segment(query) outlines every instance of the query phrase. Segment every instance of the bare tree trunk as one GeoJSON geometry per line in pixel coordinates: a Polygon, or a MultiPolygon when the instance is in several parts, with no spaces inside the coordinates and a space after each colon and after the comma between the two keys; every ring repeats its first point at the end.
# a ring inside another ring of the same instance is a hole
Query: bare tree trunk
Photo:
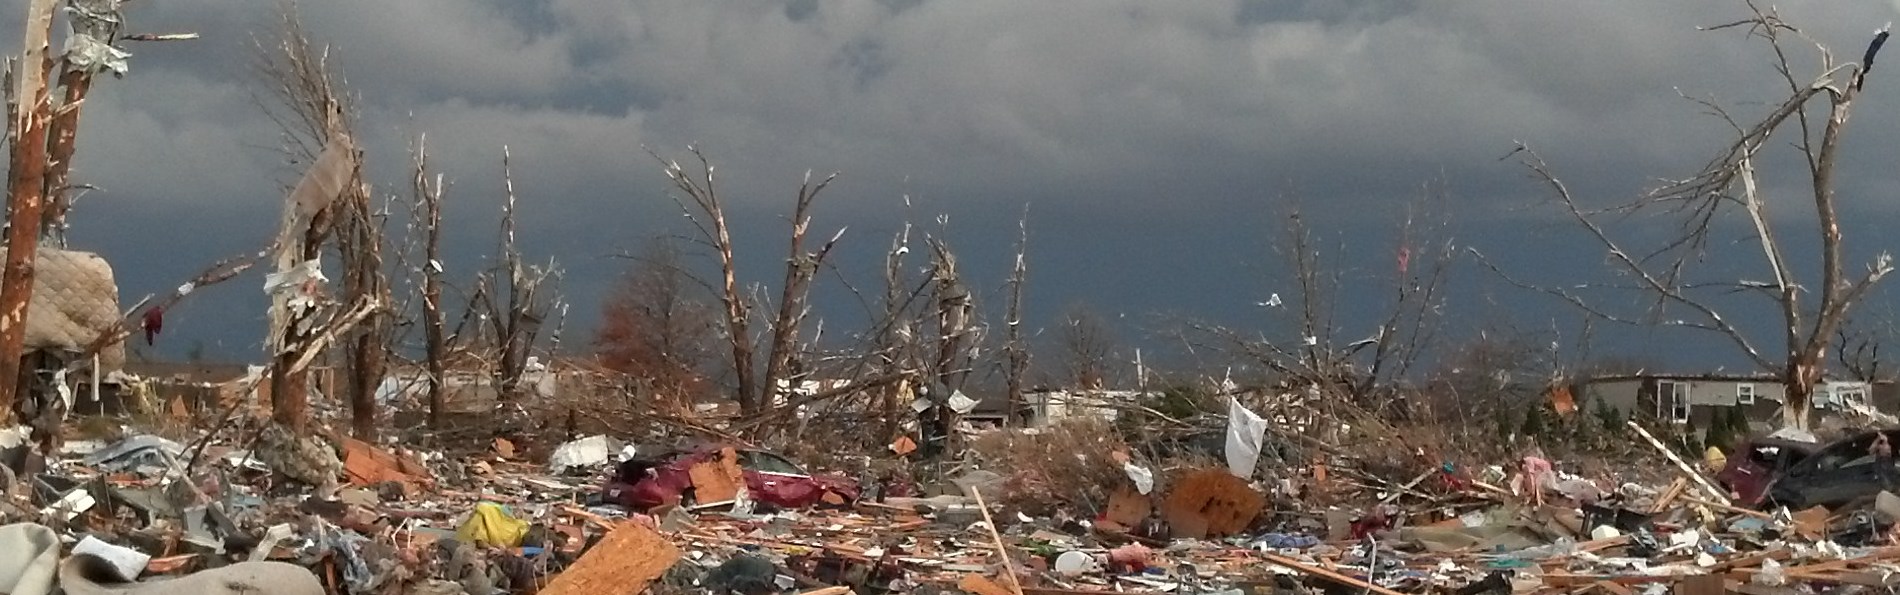
{"type": "Polygon", "coordinates": [[[1631,276],[1656,306],[1673,305],[1689,309],[1689,315],[1650,321],[1610,312],[1572,289],[1507,281],[1564,299],[1595,318],[1618,323],[1695,329],[1724,336],[1761,369],[1778,371],[1787,383],[1782,415],[1792,427],[1806,428],[1814,386],[1824,374],[1824,352],[1856,302],[1893,270],[1891,254],[1881,254],[1858,279],[1850,280],[1845,272],[1834,173],[1846,124],[1873,60],[1890,35],[1888,29],[1877,30],[1858,63],[1841,63],[1827,48],[1816,46],[1822,73],[1811,81],[1797,79],[1782,36],[1788,35],[1802,48],[1814,43],[1773,11],[1751,4],[1752,17],[1710,29],[1738,29],[1767,42],[1775,51],[1777,72],[1790,95],[1764,117],[1746,126],[1714,102],[1698,101],[1732,128],[1738,136],[1701,170],[1689,178],[1673,181],[1621,208],[1601,211],[1583,208],[1534,152],[1520,145],[1525,164],[1551,188],[1571,217],[1609,253],[1614,266],[1631,276]],[[1811,309],[1801,305],[1797,268],[1783,253],[1779,235],[1765,215],[1767,193],[1757,186],[1753,164],[1763,151],[1780,145],[1793,148],[1808,168],[1810,200],[1816,212],[1821,256],[1808,273],[1820,278],[1819,303],[1811,309]],[[1754,227],[1772,281],[1687,282],[1689,267],[1706,262],[1719,227],[1713,220],[1737,202],[1754,227]],[[1715,307],[1714,294],[1758,292],[1771,296],[1778,307],[1785,350],[1774,358],[1757,349],[1757,342],[1731,320],[1748,317],[1726,316],[1715,307]],[[1658,250],[1626,250],[1593,216],[1610,211],[1622,215],[1648,207],[1680,218],[1679,233],[1658,250]],[[1811,101],[1822,101],[1828,117],[1818,133],[1810,121],[1811,101]],[[1779,131],[1800,137],[1771,142],[1779,131]]]}
{"type": "Polygon", "coordinates": [[[535,345],[544,323],[558,297],[551,302],[543,298],[544,284],[557,273],[552,267],[546,269],[524,265],[515,237],[516,195],[512,180],[510,150],[503,146],[503,168],[506,197],[501,228],[499,274],[506,276],[507,301],[503,305],[480,285],[477,289],[477,298],[486,303],[489,318],[495,325],[496,346],[499,350],[499,361],[491,377],[495,380],[500,398],[506,403],[518,403],[524,395],[521,382],[526,372],[529,351],[535,345]]]}
{"type": "MultiPolygon", "coordinates": [[[[381,253],[383,240],[381,227],[371,209],[368,187],[359,182],[346,204],[347,218],[340,248],[345,274],[345,302],[360,303],[366,301],[386,302],[387,287],[381,253]]],[[[351,330],[353,336],[346,347],[349,356],[346,392],[349,396],[352,421],[352,434],[360,440],[376,441],[378,413],[377,391],[385,375],[389,326],[384,315],[373,314],[351,330]]]]}
{"type": "Polygon", "coordinates": [[[1019,239],[1012,273],[1008,282],[1009,293],[1006,317],[1007,339],[1006,383],[1008,411],[1005,421],[1006,428],[1018,425],[1020,413],[1025,406],[1024,377],[1028,367],[1029,355],[1022,333],[1022,311],[1023,287],[1026,279],[1027,219],[1027,206],[1024,215],[1019,222],[1019,239]]]}
{"type": "MultiPolygon", "coordinates": [[[[297,365],[305,359],[307,330],[317,311],[313,308],[295,308],[286,300],[283,309],[285,324],[275,341],[282,347],[276,351],[272,363],[272,393],[273,421],[289,430],[294,437],[308,436],[309,403],[308,398],[309,380],[307,366],[297,365]]],[[[304,222],[304,229],[290,228],[290,233],[279,237],[295,237],[300,239],[285,244],[279,252],[278,273],[289,273],[301,263],[320,258],[327,224],[319,215],[304,222]]]]}
{"type": "Polygon", "coordinates": [[[422,265],[423,283],[423,321],[425,337],[425,354],[428,377],[427,382],[428,423],[431,428],[440,429],[442,421],[445,374],[446,343],[444,333],[446,324],[442,307],[442,268],[440,256],[442,180],[439,176],[431,183],[427,175],[427,159],[425,139],[419,139],[415,155],[414,191],[422,212],[421,218],[425,234],[424,243],[425,261],[422,265]]]}
{"type": "Polygon", "coordinates": [[[1805,429],[1810,427],[1810,422],[1816,385],[1822,381],[1824,372],[1824,363],[1822,355],[1818,353],[1800,353],[1792,356],[1783,376],[1785,394],[1781,411],[1784,426],[1805,429]]]}
{"type": "Polygon", "coordinates": [[[71,161],[76,147],[76,134],[83,100],[91,85],[92,75],[82,70],[69,70],[61,75],[61,83],[64,89],[63,111],[52,120],[52,144],[49,149],[50,169],[47,175],[44,191],[47,201],[40,232],[54,247],[65,248],[66,216],[71,205],[69,193],[71,161]]]}
{"type": "Polygon", "coordinates": [[[276,244],[276,276],[271,282],[270,334],[267,341],[272,357],[272,392],[273,420],[298,439],[308,435],[308,364],[322,347],[315,339],[322,330],[317,323],[322,289],[311,269],[321,256],[323,243],[331,227],[333,205],[356,178],[355,152],[347,136],[335,134],[287,198],[276,244]]]}
{"type": "MultiPolygon", "coordinates": [[[[747,414],[755,413],[760,409],[758,381],[753,363],[753,345],[749,323],[750,309],[737,284],[734,253],[729,230],[722,210],[715,201],[708,213],[715,231],[715,248],[718,252],[722,271],[721,298],[725,313],[727,334],[735,377],[737,397],[741,411],[747,414]]],[[[711,187],[709,169],[707,187],[711,187]]]]}
{"type": "Polygon", "coordinates": [[[945,393],[937,396],[939,424],[950,431],[944,438],[946,452],[958,452],[956,428],[961,414],[950,403],[950,399],[960,391],[969,372],[966,355],[971,331],[972,296],[961,280],[954,255],[942,241],[932,239],[931,244],[933,251],[933,278],[937,315],[938,348],[935,379],[945,393]]]}
{"type": "MultiPolygon", "coordinates": [[[[908,222],[901,234],[894,238],[892,248],[887,254],[885,272],[885,299],[884,327],[879,335],[879,351],[884,359],[883,371],[888,374],[908,368],[908,344],[913,333],[906,315],[907,303],[905,292],[904,256],[909,252],[908,243],[910,228],[908,222]]],[[[909,411],[901,401],[901,397],[912,384],[909,380],[901,380],[879,391],[882,395],[881,413],[883,418],[883,439],[887,444],[897,438],[903,413],[909,411]]]]}
{"type": "Polygon", "coordinates": [[[351,413],[351,435],[374,441],[378,415],[375,394],[384,374],[390,330],[381,305],[387,303],[387,281],[382,266],[383,227],[371,204],[371,189],[363,178],[362,156],[350,140],[352,111],[322,47],[314,47],[303,33],[293,5],[281,4],[282,31],[274,46],[258,45],[257,70],[270,90],[265,108],[283,133],[285,160],[291,164],[309,164],[312,169],[293,192],[278,239],[278,274],[310,275],[297,267],[312,266],[322,256],[324,241],[335,230],[345,301],[363,312],[363,318],[338,327],[342,319],[318,314],[316,281],[296,289],[279,287],[272,321],[289,325],[273,328],[273,397],[276,417],[300,437],[307,416],[308,362],[322,355],[344,373],[335,391],[347,400],[351,413]],[[336,359],[316,345],[314,338],[333,331],[337,335],[323,340],[341,342],[343,353],[336,359]]]}
{"type": "Polygon", "coordinates": [[[25,51],[17,86],[11,93],[20,104],[13,128],[8,213],[7,253],[0,277],[0,409],[11,413],[19,403],[26,325],[34,275],[33,266],[38,247],[44,196],[48,126],[51,118],[50,95],[46,79],[53,63],[48,48],[55,0],[31,0],[27,16],[25,51]]]}
{"type": "Polygon", "coordinates": [[[534,343],[546,312],[540,308],[539,293],[541,277],[531,278],[524,264],[516,241],[515,222],[517,200],[512,178],[510,150],[503,146],[504,181],[506,196],[502,222],[501,261],[508,291],[506,309],[495,316],[500,359],[497,373],[498,393],[505,402],[518,402],[522,396],[521,380],[526,370],[528,352],[534,343]]]}
{"type": "Polygon", "coordinates": [[[755,414],[771,404],[771,396],[776,394],[778,381],[787,378],[797,346],[798,328],[805,314],[805,303],[811,281],[839,236],[835,235],[815,253],[806,254],[803,247],[811,206],[817,195],[835,178],[836,173],[813,185],[808,172],[797,197],[786,272],[778,312],[771,324],[766,367],[762,377],[754,366],[755,347],[750,328],[751,307],[738,286],[731,233],[714,182],[713,167],[702,152],[689,146],[689,151],[699,163],[699,172],[691,176],[677,163],[650,152],[662,165],[665,174],[684,198],[674,197],[698,231],[701,240],[718,252],[722,274],[721,300],[724,307],[726,333],[740,408],[747,415],[755,414]]]}
{"type": "Polygon", "coordinates": [[[60,79],[63,90],[63,102],[51,125],[48,171],[44,191],[46,205],[41,228],[45,241],[56,247],[64,248],[66,244],[67,216],[74,198],[69,181],[77,131],[84,100],[91,87],[96,73],[108,71],[123,75],[125,55],[110,46],[118,41],[123,21],[118,0],[68,0],[67,17],[71,31],[60,79]]]}
{"type": "Polygon", "coordinates": [[[804,183],[800,187],[793,214],[787,261],[778,312],[771,326],[768,362],[763,379],[763,393],[758,397],[760,410],[774,406],[778,383],[783,381],[795,390],[803,379],[792,372],[798,345],[799,329],[806,314],[811,282],[839,236],[834,236],[814,253],[804,252],[804,241],[809,229],[811,208],[818,194],[835,178],[835,174],[813,186],[808,170],[804,183]]]}

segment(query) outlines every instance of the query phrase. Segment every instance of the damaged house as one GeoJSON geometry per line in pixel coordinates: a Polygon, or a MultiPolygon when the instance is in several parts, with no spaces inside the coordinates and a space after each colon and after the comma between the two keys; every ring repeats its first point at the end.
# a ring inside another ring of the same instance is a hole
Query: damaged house
{"type": "MultiPolygon", "coordinates": [[[[1740,407],[1754,429],[1765,430],[1777,425],[1786,388],[1778,377],[1768,375],[1678,374],[1644,373],[1627,375],[1602,376],[1581,382],[1575,392],[1582,397],[1577,406],[1587,413],[1605,407],[1623,415],[1653,416],[1658,421],[1708,429],[1721,415],[1740,407]]],[[[1815,420],[1880,418],[1900,412],[1900,392],[1892,382],[1825,380],[1817,387],[1812,405],[1816,410],[1815,420]]]]}

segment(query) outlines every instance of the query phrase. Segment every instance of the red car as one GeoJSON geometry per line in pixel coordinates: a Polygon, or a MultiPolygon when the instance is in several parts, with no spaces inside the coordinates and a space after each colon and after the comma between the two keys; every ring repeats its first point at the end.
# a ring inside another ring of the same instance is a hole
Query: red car
{"type": "Polygon", "coordinates": [[[1820,444],[1775,438],[1759,437],[1748,441],[1734,453],[1728,456],[1725,466],[1715,477],[1718,482],[1738,505],[1757,506],[1764,502],[1769,486],[1787,470],[1822,448],[1820,444]]]}
{"type": "MultiPolygon", "coordinates": [[[[688,509],[720,505],[730,502],[699,502],[688,471],[695,465],[720,456],[720,448],[676,452],[653,459],[635,459],[621,463],[602,491],[603,501],[624,506],[636,511],[645,511],[663,505],[676,503],[688,509]]],[[[820,504],[827,494],[835,494],[840,502],[855,502],[862,491],[856,481],[835,475],[813,475],[781,456],[769,452],[739,449],[737,453],[748,496],[752,501],[783,509],[807,508],[820,504]]]]}

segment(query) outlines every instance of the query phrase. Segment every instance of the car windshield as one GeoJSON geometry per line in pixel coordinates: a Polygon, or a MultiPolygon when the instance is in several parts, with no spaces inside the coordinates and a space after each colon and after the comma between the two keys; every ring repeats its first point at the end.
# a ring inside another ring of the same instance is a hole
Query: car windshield
{"type": "Polygon", "coordinates": [[[1851,467],[1856,467],[1872,463],[1876,460],[1872,453],[1871,448],[1879,434],[1869,434],[1856,437],[1833,445],[1813,456],[1808,468],[1816,471],[1825,472],[1851,467]]]}
{"type": "Polygon", "coordinates": [[[806,475],[805,471],[790,461],[776,454],[754,451],[747,451],[742,454],[742,462],[746,467],[758,472],[786,475],[806,475]]]}

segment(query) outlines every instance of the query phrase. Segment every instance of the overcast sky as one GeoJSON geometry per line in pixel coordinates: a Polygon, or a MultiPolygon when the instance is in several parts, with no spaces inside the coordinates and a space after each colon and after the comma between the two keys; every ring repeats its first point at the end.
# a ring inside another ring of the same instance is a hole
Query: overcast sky
{"type": "MultiPolygon", "coordinates": [[[[1543,188],[1504,156],[1520,141],[1535,146],[1585,198],[1605,205],[1707,161],[1727,138],[1725,127],[1679,94],[1710,98],[1751,118],[1786,93],[1770,68],[1772,53],[1740,32],[1697,30],[1747,16],[1742,2],[1404,0],[1036,0],[668,0],[324,0],[299,7],[309,36],[324,44],[360,99],[373,175],[384,192],[405,192],[406,146],[426,132],[439,169],[451,179],[449,269],[465,275],[493,251],[504,145],[513,153],[525,252],[564,268],[571,344],[589,336],[605,287],[625,262],[609,258],[653,235],[686,229],[645,146],[672,157],[696,144],[718,163],[751,280],[777,278],[788,205],[805,170],[842,174],[816,210],[817,234],[847,226],[840,272],[854,284],[875,284],[875,261],[906,217],[955,245],[987,308],[998,304],[1020,213],[1029,208],[1031,326],[1050,327],[1067,304],[1082,302],[1123,322],[1127,335],[1164,313],[1277,333],[1258,302],[1291,289],[1272,244],[1281,216],[1295,203],[1313,219],[1355,284],[1390,276],[1406,206],[1436,187],[1455,243],[1479,248],[1531,280],[1571,283],[1602,276],[1602,252],[1566,225],[1543,188]]],[[[126,300],[172,287],[211,261],[264,246],[274,229],[284,179],[273,125],[253,103],[252,36],[272,33],[276,7],[256,0],[142,0],[128,6],[130,32],[200,32],[200,41],[133,45],[130,75],[98,84],[85,109],[76,176],[103,189],[84,197],[73,217],[76,247],[101,251],[116,267],[126,300]]],[[[1900,138],[1900,75],[1876,69],[1856,112],[1840,182],[1856,263],[1888,247],[1895,208],[1892,140],[1900,138]]],[[[252,276],[209,290],[172,314],[159,348],[174,357],[198,343],[214,359],[257,360],[265,301],[252,276]]],[[[1463,336],[1487,325],[1568,326],[1577,317],[1540,296],[1509,288],[1465,262],[1457,279],[1448,334],[1463,336]]],[[[1887,1],[1800,3],[1783,14],[1848,61],[1899,11],[1887,1]]],[[[1739,362],[1718,343],[1680,343],[1625,339],[1607,349],[1709,365],[1739,362]],[[1691,344],[1713,351],[1685,357],[1691,344]]],[[[1798,177],[1773,167],[1764,175],[1786,224],[1802,225],[1798,177]]],[[[865,322],[832,276],[822,309],[836,329],[865,322]]],[[[1342,296],[1343,310],[1369,310],[1384,296],[1371,287],[1342,296]]],[[[19,14],[6,14],[5,39],[19,39],[19,14]]],[[[1818,71],[1812,54],[1797,54],[1804,79],[1818,71]]]]}

